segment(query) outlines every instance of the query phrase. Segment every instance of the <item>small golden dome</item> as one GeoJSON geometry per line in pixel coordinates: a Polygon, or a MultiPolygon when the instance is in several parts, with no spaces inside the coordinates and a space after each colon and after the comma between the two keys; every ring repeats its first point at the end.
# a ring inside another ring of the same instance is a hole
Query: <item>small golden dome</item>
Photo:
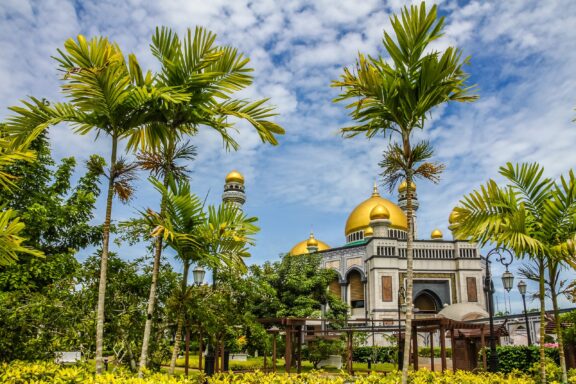
{"type": "Polygon", "coordinates": [[[236,182],[242,184],[244,184],[244,178],[242,174],[235,170],[232,171],[226,175],[225,182],[227,183],[232,182],[236,182]]]}
{"type": "Polygon", "coordinates": [[[367,237],[372,237],[373,235],[373,231],[372,226],[371,228],[370,226],[366,228],[364,232],[364,236],[367,237]]]}
{"type": "Polygon", "coordinates": [[[378,205],[382,205],[388,210],[392,228],[407,231],[407,219],[405,214],[400,207],[389,200],[381,197],[378,192],[377,188],[374,189],[372,196],[361,203],[351,212],[347,220],[345,228],[345,235],[347,236],[352,233],[360,230],[364,230],[370,225],[370,213],[373,208],[378,205]]]}
{"type": "Polygon", "coordinates": [[[459,213],[454,210],[453,210],[450,215],[449,218],[449,222],[450,224],[454,224],[458,218],[459,217],[459,213]]]}
{"type": "Polygon", "coordinates": [[[309,238],[307,242],[307,247],[318,247],[318,242],[314,237],[313,233],[311,233],[309,238]]]}
{"type": "Polygon", "coordinates": [[[389,219],[390,217],[390,213],[388,209],[385,206],[381,205],[376,205],[375,207],[371,209],[370,214],[370,220],[383,219],[389,219]]]}
{"type": "Polygon", "coordinates": [[[434,229],[431,234],[431,239],[442,239],[443,237],[443,236],[442,232],[438,229],[434,229]]]}
{"type": "MultiPolygon", "coordinates": [[[[309,242],[311,239],[309,238],[298,243],[290,250],[289,255],[296,256],[310,253],[308,250],[309,242]]],[[[329,245],[319,240],[314,238],[314,241],[318,242],[317,243],[318,251],[322,251],[324,250],[331,249],[329,245]]]]}
{"type": "MultiPolygon", "coordinates": [[[[398,188],[398,192],[401,193],[406,191],[407,189],[407,183],[405,179],[399,186],[398,188]]],[[[413,182],[411,182],[411,192],[415,192],[416,190],[416,184],[413,182]]]]}

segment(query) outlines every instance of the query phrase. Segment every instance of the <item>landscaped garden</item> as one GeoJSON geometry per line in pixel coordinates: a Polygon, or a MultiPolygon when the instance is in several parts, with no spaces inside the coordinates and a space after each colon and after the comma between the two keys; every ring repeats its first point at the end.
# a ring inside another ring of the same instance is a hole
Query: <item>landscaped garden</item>
{"type": "MultiPolygon", "coordinates": [[[[454,241],[474,244],[474,250],[492,246],[507,273],[513,258],[522,261],[521,275],[538,289],[533,295],[539,306],[538,338],[529,346],[496,346],[497,335],[485,334],[483,325],[466,323],[468,334],[451,331],[451,347],[445,348],[446,323],[420,331],[430,335],[425,347],[418,347],[418,323],[428,311],[433,320],[442,308],[415,309],[414,297],[416,276],[429,285],[440,284],[424,270],[414,272],[415,244],[416,181],[437,183],[447,167],[435,153],[437,143],[420,135],[431,123],[431,111],[458,103],[461,109],[478,100],[480,90],[470,82],[470,58],[452,44],[435,45],[446,30],[438,6],[421,3],[392,14],[382,40],[382,56],[359,52],[355,62],[343,63],[331,87],[338,90],[333,105],[349,110],[349,124],[339,130],[345,140],[358,136],[387,138],[378,166],[381,185],[400,192],[404,205],[398,210],[407,227],[395,228],[388,208],[379,206],[367,212],[370,226],[354,233],[342,252],[371,238],[380,225],[400,233],[394,244],[403,243],[402,273],[405,284],[394,293],[392,276],[378,276],[382,289],[373,295],[397,308],[367,311],[367,279],[358,272],[368,261],[349,257],[347,266],[359,273],[354,289],[324,259],[312,232],[301,254],[283,254],[281,258],[257,264],[247,263],[262,231],[258,219],[245,209],[244,176],[236,170],[221,178],[225,188],[222,203],[210,204],[208,197],[197,195],[191,174],[196,160],[216,137],[229,152],[253,140],[272,147],[291,132],[277,121],[278,109],[261,91],[273,89],[253,84],[258,77],[248,58],[204,27],[189,28],[183,35],[168,27],[157,27],[149,42],[151,50],[130,55],[106,36],[67,39],[54,54],[53,69],[60,72],[59,85],[65,101],[49,100],[35,94],[12,108],[0,126],[0,381],[4,383],[89,383],[110,384],[185,383],[236,384],[411,383],[576,383],[576,371],[569,366],[576,353],[576,312],[561,314],[563,302],[576,302],[576,173],[563,167],[548,174],[538,162],[507,162],[487,182],[460,197],[449,218],[454,241]],[[53,127],[69,129],[68,135],[90,135],[107,147],[109,157],[77,153],[86,160],[79,164],[75,157],[60,157],[54,149],[53,127]],[[414,369],[420,361],[459,359],[456,338],[470,337],[477,330],[479,339],[468,344],[466,355],[469,370],[414,369]],[[146,192],[137,189],[137,177],[147,179],[146,192]],[[118,205],[133,203],[131,215],[118,205]],[[505,263],[500,251],[508,252],[511,262],[505,263]],[[442,334],[438,347],[431,332],[442,334]],[[142,69],[153,60],[154,72],[142,69]],[[236,135],[253,136],[245,142],[236,135]]],[[[487,308],[491,320],[494,316],[489,262],[483,264],[484,289],[477,290],[476,276],[468,276],[459,298],[487,308]]],[[[374,246],[374,256],[393,257],[388,246],[374,246]]],[[[284,183],[278,189],[293,189],[296,194],[309,192],[284,183]]],[[[473,256],[457,253],[463,264],[473,256]]],[[[455,291],[445,295],[458,304],[455,291]]],[[[442,242],[442,232],[431,237],[442,242]]],[[[380,197],[376,185],[372,197],[380,197]]]]}

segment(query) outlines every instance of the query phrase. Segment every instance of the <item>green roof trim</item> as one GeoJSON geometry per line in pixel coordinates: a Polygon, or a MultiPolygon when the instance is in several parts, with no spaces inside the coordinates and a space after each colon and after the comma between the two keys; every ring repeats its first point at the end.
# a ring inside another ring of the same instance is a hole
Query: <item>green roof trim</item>
{"type": "Polygon", "coordinates": [[[361,239],[363,240],[359,240],[352,242],[348,243],[342,246],[342,248],[355,246],[360,245],[362,245],[368,243],[368,240],[366,239],[361,239]]]}

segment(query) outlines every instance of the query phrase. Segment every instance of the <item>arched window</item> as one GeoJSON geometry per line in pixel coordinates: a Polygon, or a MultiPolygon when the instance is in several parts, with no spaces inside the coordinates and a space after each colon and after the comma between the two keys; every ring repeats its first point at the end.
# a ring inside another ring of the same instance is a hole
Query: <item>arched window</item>
{"type": "Polygon", "coordinates": [[[364,308],[364,289],[362,280],[361,276],[359,272],[353,269],[348,275],[348,279],[350,290],[350,303],[352,308],[364,308]]]}

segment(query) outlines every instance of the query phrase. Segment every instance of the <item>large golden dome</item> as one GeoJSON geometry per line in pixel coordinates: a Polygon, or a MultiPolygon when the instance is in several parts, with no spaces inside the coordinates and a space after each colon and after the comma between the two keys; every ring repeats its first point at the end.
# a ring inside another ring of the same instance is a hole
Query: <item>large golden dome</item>
{"type": "Polygon", "coordinates": [[[244,178],[242,174],[235,170],[232,171],[226,175],[225,182],[227,183],[232,182],[236,182],[242,184],[244,184],[244,178]]]}
{"type": "Polygon", "coordinates": [[[370,213],[376,206],[380,205],[386,208],[390,214],[391,228],[400,229],[406,231],[407,229],[407,218],[401,208],[392,202],[380,196],[376,186],[374,189],[372,196],[368,199],[361,203],[352,211],[347,220],[345,228],[345,235],[348,236],[349,234],[357,231],[366,229],[370,223],[370,213]]]}
{"type": "Polygon", "coordinates": [[[312,239],[312,243],[316,242],[317,245],[311,244],[311,246],[317,246],[319,251],[330,249],[330,246],[323,242],[317,239],[311,234],[309,238],[298,243],[290,250],[289,255],[295,256],[309,253],[308,249],[309,243],[312,239]]]}

